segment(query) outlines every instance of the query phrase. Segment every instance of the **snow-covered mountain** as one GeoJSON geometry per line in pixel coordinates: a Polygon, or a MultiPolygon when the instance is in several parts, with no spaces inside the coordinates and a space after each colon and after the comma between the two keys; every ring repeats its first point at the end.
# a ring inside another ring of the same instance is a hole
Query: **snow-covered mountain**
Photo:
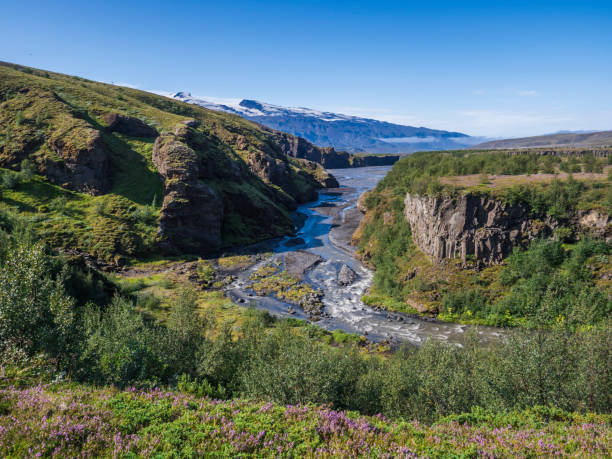
{"type": "Polygon", "coordinates": [[[400,125],[371,119],[326,112],[305,108],[289,108],[246,99],[234,104],[220,104],[194,97],[188,92],[175,93],[174,98],[189,103],[196,104],[209,109],[236,114],[265,126],[302,137],[318,146],[331,146],[338,150],[353,152],[386,153],[407,153],[423,150],[434,150],[463,148],[483,141],[461,133],[400,125]]]}

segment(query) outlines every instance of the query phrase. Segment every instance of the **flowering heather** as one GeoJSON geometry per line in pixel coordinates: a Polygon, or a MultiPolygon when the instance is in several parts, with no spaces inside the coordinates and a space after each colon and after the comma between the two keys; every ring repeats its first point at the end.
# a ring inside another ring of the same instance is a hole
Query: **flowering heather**
{"type": "Polygon", "coordinates": [[[479,420],[472,414],[451,417],[431,426],[414,422],[393,422],[381,416],[365,417],[350,412],[336,411],[324,406],[304,405],[284,406],[240,400],[222,401],[160,390],[142,391],[133,389],[124,391],[102,390],[81,386],[49,385],[22,389],[11,388],[0,390],[0,457],[197,457],[201,456],[240,457],[447,457],[451,455],[466,457],[611,457],[612,425],[610,416],[570,414],[556,411],[548,419],[540,414],[550,409],[535,409],[479,420]]]}

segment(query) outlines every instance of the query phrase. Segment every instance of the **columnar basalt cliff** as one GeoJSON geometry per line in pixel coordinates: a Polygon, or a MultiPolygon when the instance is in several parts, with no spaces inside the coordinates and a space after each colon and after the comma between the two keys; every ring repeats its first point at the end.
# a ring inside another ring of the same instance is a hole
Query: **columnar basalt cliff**
{"type": "Polygon", "coordinates": [[[499,264],[516,247],[536,238],[551,235],[554,229],[562,224],[574,228],[575,233],[586,233],[593,237],[609,239],[612,232],[612,227],[609,216],[597,210],[579,211],[563,222],[559,222],[546,215],[535,218],[524,203],[510,204],[485,196],[470,193],[450,196],[420,196],[408,193],[404,201],[404,215],[411,228],[413,242],[432,260],[439,261],[448,258],[459,258],[464,262],[471,259],[479,265],[490,265],[499,264]]]}
{"type": "Polygon", "coordinates": [[[534,227],[533,222],[528,216],[528,209],[522,204],[511,205],[486,197],[472,194],[452,196],[419,196],[407,193],[405,200],[404,216],[411,227],[413,241],[426,254],[434,260],[439,261],[445,258],[461,258],[464,262],[471,258],[482,264],[497,264],[525,239],[529,239],[543,229],[534,227]]]}

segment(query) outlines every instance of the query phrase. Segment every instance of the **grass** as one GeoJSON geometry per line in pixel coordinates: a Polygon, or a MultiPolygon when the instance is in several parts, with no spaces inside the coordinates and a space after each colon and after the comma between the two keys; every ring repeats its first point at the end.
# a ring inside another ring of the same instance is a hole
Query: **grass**
{"type": "MultiPolygon", "coordinates": [[[[272,295],[280,299],[296,305],[300,305],[309,310],[308,312],[316,312],[317,306],[308,304],[304,301],[313,295],[320,295],[320,293],[309,284],[291,275],[284,271],[280,271],[280,267],[270,263],[251,274],[250,279],[252,282],[249,287],[255,291],[258,295],[272,295]]],[[[319,299],[318,301],[319,307],[323,307],[319,299]]]]}
{"type": "Polygon", "coordinates": [[[15,169],[24,158],[29,158],[42,173],[52,163],[61,168],[88,147],[91,139],[100,134],[110,161],[108,196],[122,199],[114,200],[115,213],[112,219],[95,219],[89,211],[97,205],[97,199],[82,193],[71,193],[47,182],[41,175],[27,186],[21,186],[15,191],[1,189],[2,201],[24,213],[43,215],[45,235],[55,245],[87,251],[106,261],[130,262],[153,256],[155,220],[138,225],[125,215],[124,209],[134,206],[137,211],[147,211],[157,218],[164,197],[163,185],[152,159],[154,139],[131,137],[107,130],[106,115],[116,113],[137,118],[165,135],[182,128],[201,163],[201,179],[213,188],[223,200],[224,214],[222,229],[224,247],[247,244],[287,234],[294,229],[289,212],[297,203],[312,198],[327,174],[320,166],[287,157],[272,142],[270,133],[239,117],[209,110],[138,90],[100,83],[76,77],[0,62],[0,167],[15,169]],[[250,172],[249,159],[254,153],[265,159],[285,163],[290,171],[287,186],[283,189],[250,172]],[[62,211],[48,210],[44,207],[63,195],[68,205],[55,201],[62,211]],[[199,126],[187,129],[181,122],[187,119],[199,120],[199,126]],[[128,230],[112,229],[112,225],[128,226],[128,230]]]}

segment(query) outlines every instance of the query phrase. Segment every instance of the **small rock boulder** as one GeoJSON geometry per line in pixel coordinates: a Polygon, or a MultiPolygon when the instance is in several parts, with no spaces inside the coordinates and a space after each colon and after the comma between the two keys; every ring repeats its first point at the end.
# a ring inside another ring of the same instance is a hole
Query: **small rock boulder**
{"type": "Polygon", "coordinates": [[[316,291],[305,294],[299,301],[299,304],[308,315],[309,317],[313,319],[321,315],[323,307],[322,299],[323,295],[320,291],[316,291]]]}
{"type": "Polygon", "coordinates": [[[134,137],[157,137],[158,133],[154,128],[148,125],[138,118],[127,116],[116,113],[110,113],[105,116],[105,121],[108,125],[107,129],[111,132],[115,132],[134,137]]]}
{"type": "Polygon", "coordinates": [[[349,285],[353,283],[358,277],[355,271],[346,265],[342,265],[342,266],[338,274],[338,285],[343,286],[349,285]]]}
{"type": "Polygon", "coordinates": [[[194,119],[188,119],[181,122],[188,127],[194,128],[200,125],[200,123],[198,120],[194,119]]]}

